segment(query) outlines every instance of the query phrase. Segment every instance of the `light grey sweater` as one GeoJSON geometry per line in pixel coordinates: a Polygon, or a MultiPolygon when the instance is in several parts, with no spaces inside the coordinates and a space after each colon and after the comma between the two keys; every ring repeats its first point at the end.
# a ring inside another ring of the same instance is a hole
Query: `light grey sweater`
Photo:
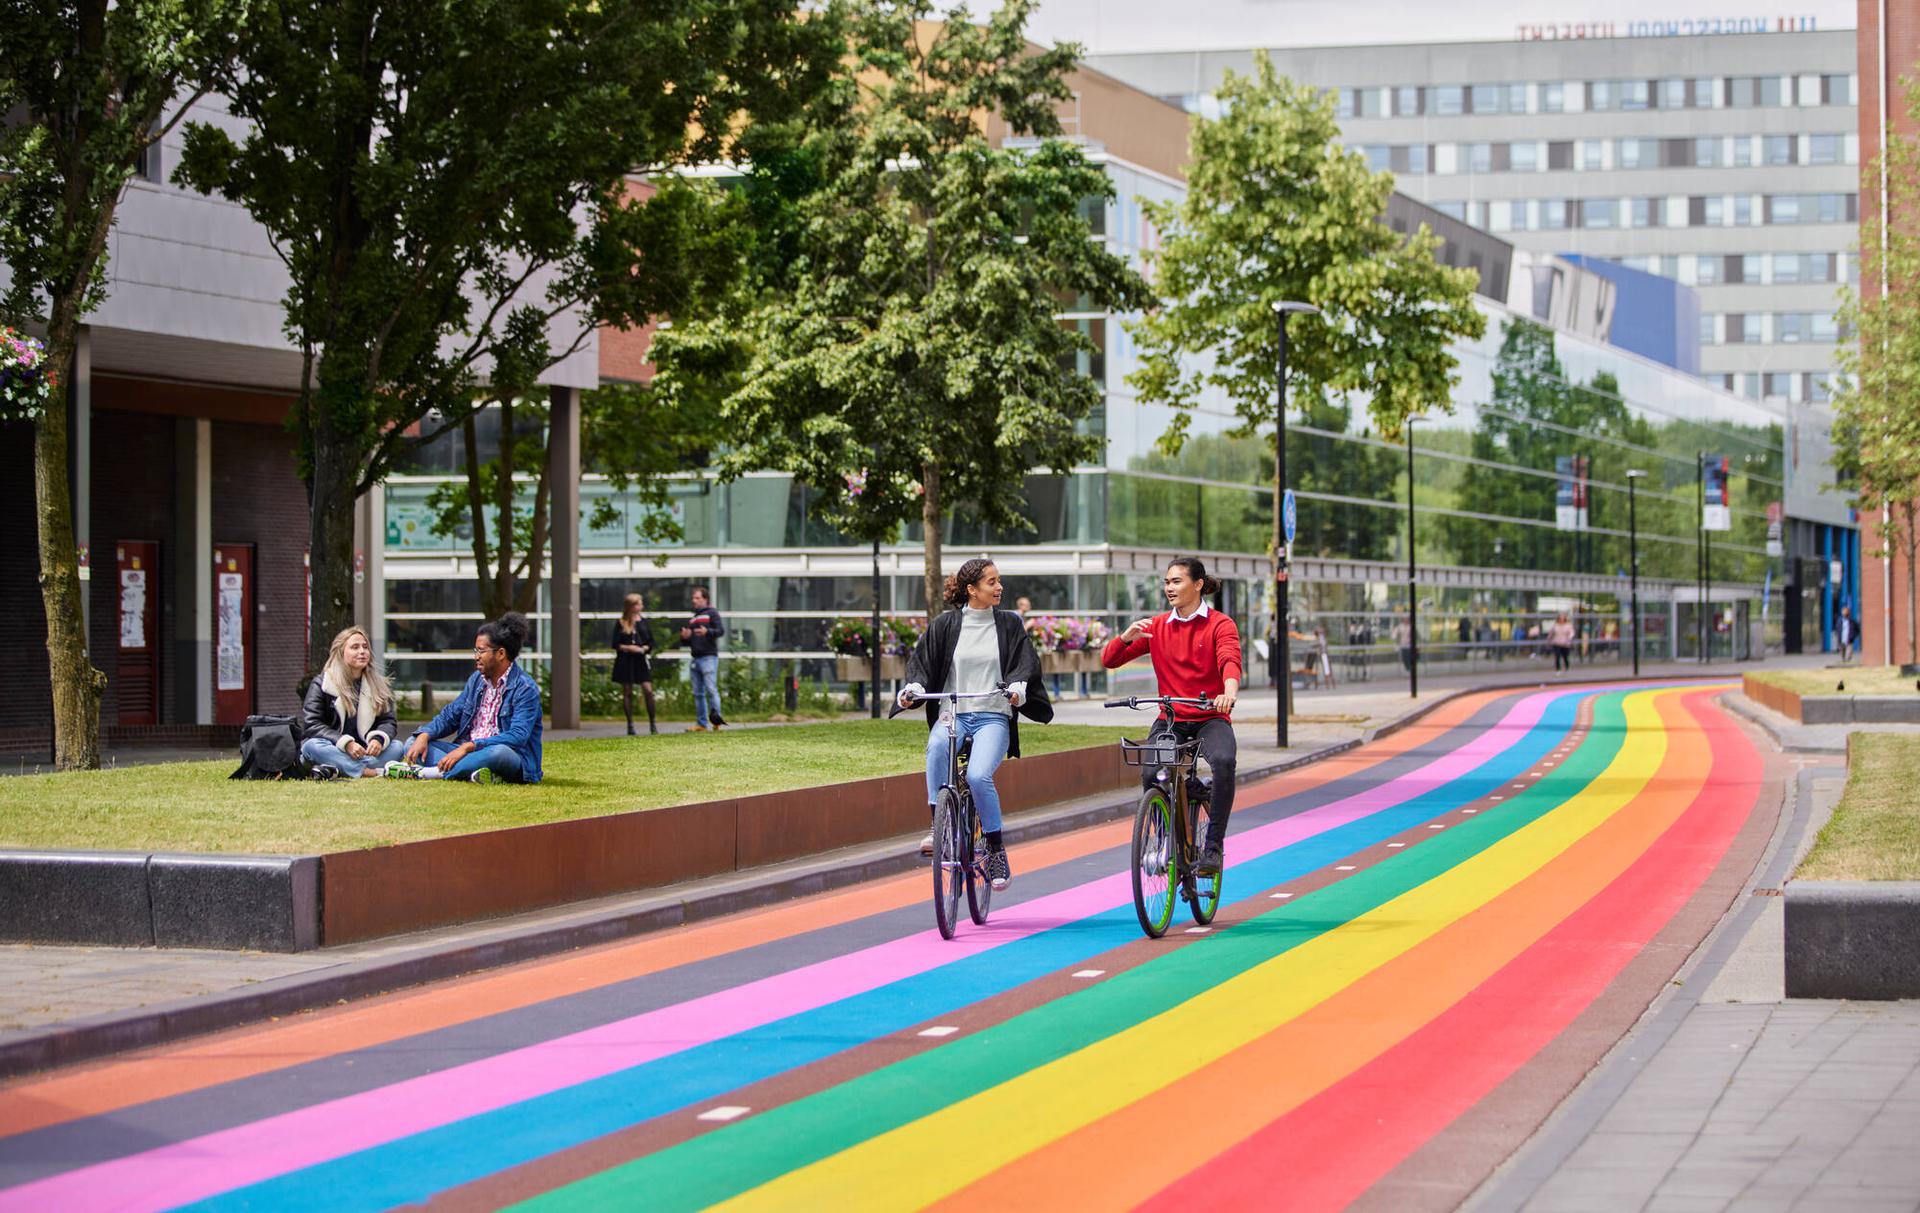
{"type": "MultiPolygon", "coordinates": [[[[998,638],[993,609],[977,609],[964,606],[960,633],[953,660],[952,690],[959,693],[991,691],[1002,678],[998,638]]],[[[955,710],[962,713],[989,711],[1011,716],[1011,707],[1003,695],[993,697],[958,701],[955,710]]]]}

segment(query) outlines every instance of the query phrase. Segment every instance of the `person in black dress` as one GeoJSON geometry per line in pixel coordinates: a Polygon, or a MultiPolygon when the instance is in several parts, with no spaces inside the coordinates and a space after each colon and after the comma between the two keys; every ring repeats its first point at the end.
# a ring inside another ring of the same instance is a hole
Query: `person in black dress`
{"type": "Polygon", "coordinates": [[[635,735],[633,692],[635,683],[640,686],[644,699],[651,734],[658,734],[655,718],[655,692],[651,677],[650,660],[654,639],[650,625],[642,616],[645,599],[638,593],[630,593],[625,597],[621,618],[613,625],[612,644],[616,654],[611,680],[622,686],[628,735],[635,735]]]}

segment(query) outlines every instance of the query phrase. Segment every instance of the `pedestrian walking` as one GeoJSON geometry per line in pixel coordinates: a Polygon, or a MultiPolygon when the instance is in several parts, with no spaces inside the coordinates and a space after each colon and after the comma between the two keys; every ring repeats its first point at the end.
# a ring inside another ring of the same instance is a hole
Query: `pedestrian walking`
{"type": "Polygon", "coordinates": [[[1857,639],[1857,624],[1852,615],[1850,605],[1843,604],[1837,621],[1836,632],[1840,655],[1840,659],[1843,664],[1851,660],[1852,652],[1857,639]]]}
{"type": "Polygon", "coordinates": [[[657,734],[655,689],[652,680],[650,659],[655,641],[650,624],[644,617],[644,597],[635,591],[625,596],[621,616],[613,625],[611,642],[615,653],[612,681],[622,687],[628,736],[636,735],[634,715],[634,689],[636,685],[642,690],[650,734],[657,734]]]}
{"type": "Polygon", "coordinates": [[[1570,658],[1576,630],[1565,612],[1561,612],[1549,629],[1548,639],[1554,660],[1554,670],[1558,672],[1570,670],[1570,658]]]}
{"type": "Polygon", "coordinates": [[[1391,637],[1398,650],[1404,671],[1412,674],[1414,659],[1412,648],[1413,632],[1409,616],[1403,613],[1391,629],[1391,637]]]}
{"type": "Polygon", "coordinates": [[[727,725],[720,713],[720,698],[718,688],[719,640],[726,634],[721,614],[712,606],[708,589],[700,585],[691,592],[692,614],[679,630],[680,637],[687,642],[691,659],[689,676],[695,700],[696,720],[690,731],[718,731],[727,725]]]}

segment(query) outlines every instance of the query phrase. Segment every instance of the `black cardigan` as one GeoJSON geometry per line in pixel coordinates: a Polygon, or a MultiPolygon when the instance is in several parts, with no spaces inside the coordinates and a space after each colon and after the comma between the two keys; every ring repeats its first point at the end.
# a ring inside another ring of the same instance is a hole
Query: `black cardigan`
{"type": "MultiPolygon", "coordinates": [[[[1020,756],[1018,718],[1023,715],[1042,725],[1053,718],[1053,709],[1045,690],[1039,659],[1019,614],[995,608],[994,617],[999,643],[1002,680],[1008,683],[1025,681],[1025,696],[1011,720],[1008,756],[1020,756]]],[[[906,682],[917,683],[930,692],[946,691],[962,623],[962,609],[952,608],[938,616],[917,643],[907,662],[906,682]]],[[[930,730],[937,724],[940,703],[935,700],[924,705],[930,730]]]]}

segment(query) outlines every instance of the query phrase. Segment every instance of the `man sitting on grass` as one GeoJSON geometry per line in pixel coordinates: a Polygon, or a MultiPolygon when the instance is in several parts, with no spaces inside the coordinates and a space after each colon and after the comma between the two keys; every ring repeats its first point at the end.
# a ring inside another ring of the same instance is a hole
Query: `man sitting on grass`
{"type": "Polygon", "coordinates": [[[458,697],[412,736],[404,761],[389,763],[385,773],[392,778],[463,779],[482,784],[509,782],[533,783],[541,780],[541,693],[535,680],[515,663],[530,630],[526,618],[511,611],[495,621],[483,624],[475,639],[474,660],[476,669],[458,697]]]}

